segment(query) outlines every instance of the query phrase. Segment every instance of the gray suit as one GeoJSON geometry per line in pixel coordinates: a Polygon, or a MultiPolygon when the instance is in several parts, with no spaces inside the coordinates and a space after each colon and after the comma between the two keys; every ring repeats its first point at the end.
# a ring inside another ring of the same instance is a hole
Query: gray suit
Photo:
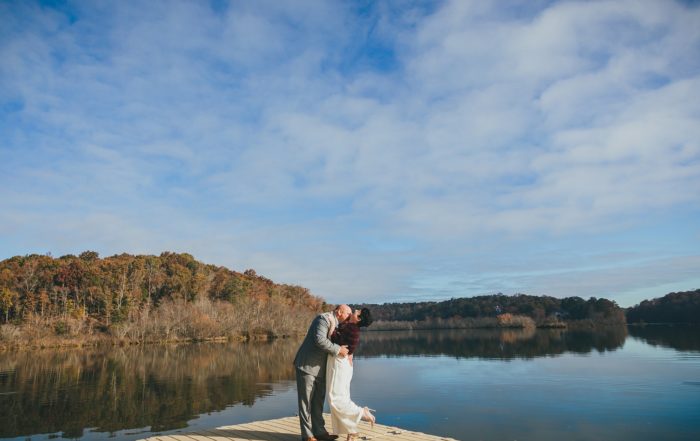
{"type": "Polygon", "coordinates": [[[319,315],[313,320],[305,337],[296,355],[294,362],[296,373],[300,427],[303,441],[313,437],[322,436],[328,433],[325,427],[322,413],[326,392],[325,379],[327,359],[329,354],[337,355],[340,350],[340,346],[331,342],[329,338],[329,328],[337,326],[337,320],[333,312],[327,312],[319,315]]]}

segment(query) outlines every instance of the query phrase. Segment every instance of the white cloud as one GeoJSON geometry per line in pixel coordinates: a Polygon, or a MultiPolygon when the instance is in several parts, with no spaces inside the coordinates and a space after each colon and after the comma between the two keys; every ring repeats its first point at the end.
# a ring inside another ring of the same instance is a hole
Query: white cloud
{"type": "MultiPolygon", "coordinates": [[[[446,264],[445,255],[462,262],[476,257],[478,241],[531,240],[520,250],[593,232],[605,235],[682,216],[700,208],[699,82],[700,10],[677,3],[656,1],[516,2],[511,10],[496,2],[441,2],[434,13],[415,7],[403,10],[387,2],[361,17],[348,4],[319,1],[302,5],[279,2],[233,3],[220,12],[195,2],[75,4],[75,22],[56,9],[24,3],[2,6],[8,24],[0,36],[0,101],[21,104],[19,111],[4,111],[13,123],[0,126],[7,135],[0,144],[3,214],[0,227],[17,232],[9,249],[42,248],[96,247],[113,252],[179,248],[211,262],[255,269],[275,279],[303,284],[331,298],[369,293],[372,297],[412,293],[411,275],[446,264]],[[60,230],[62,241],[51,239],[60,230]]],[[[541,275],[543,261],[530,263],[541,287],[566,285],[541,275]]],[[[512,283],[533,281],[511,276],[512,283]]],[[[688,255],[680,245],[674,252],[688,255]]]]}

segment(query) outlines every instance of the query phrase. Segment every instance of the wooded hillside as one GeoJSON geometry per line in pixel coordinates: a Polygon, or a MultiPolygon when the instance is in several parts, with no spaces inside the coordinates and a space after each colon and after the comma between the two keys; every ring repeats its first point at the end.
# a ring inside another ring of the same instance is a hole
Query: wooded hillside
{"type": "Polygon", "coordinates": [[[674,293],[670,293],[662,297],[643,301],[639,304],[627,309],[627,320],[631,323],[700,323],[700,289],[698,290],[674,293]]]}
{"type": "Polygon", "coordinates": [[[200,263],[190,254],[165,252],[159,256],[122,254],[101,259],[96,252],[86,251],[77,256],[69,255],[56,258],[44,255],[17,256],[0,262],[0,323],[11,324],[13,328],[4,325],[0,340],[43,338],[50,334],[63,335],[96,334],[101,333],[132,340],[222,337],[250,333],[287,333],[307,326],[308,316],[323,309],[324,301],[301,286],[277,284],[251,270],[241,273],[222,267],[200,263]],[[28,328],[34,331],[32,336],[27,333],[28,328]]]}
{"type": "Polygon", "coordinates": [[[498,294],[465,298],[459,298],[438,302],[395,303],[356,305],[370,308],[375,319],[385,321],[422,321],[432,319],[437,319],[494,317],[500,314],[509,314],[529,317],[539,324],[551,319],[562,320],[591,320],[597,322],[625,323],[624,311],[613,301],[606,299],[593,297],[587,300],[577,297],[570,297],[562,299],[546,296],[535,296],[522,294],[511,296],[498,294]]]}

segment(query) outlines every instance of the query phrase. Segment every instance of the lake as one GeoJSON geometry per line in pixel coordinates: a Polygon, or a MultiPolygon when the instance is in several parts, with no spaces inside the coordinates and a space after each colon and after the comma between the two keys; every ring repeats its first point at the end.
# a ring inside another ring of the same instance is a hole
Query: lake
{"type": "MultiPolygon", "coordinates": [[[[355,402],[376,409],[378,423],[466,440],[700,440],[700,327],[645,326],[612,328],[599,331],[530,330],[463,330],[396,332],[365,332],[356,358],[352,392],[355,402]]],[[[210,343],[91,349],[68,349],[0,353],[0,437],[13,439],[138,439],[158,433],[174,433],[296,414],[296,391],[292,361],[300,340],[285,339],[261,343],[210,343]]]]}

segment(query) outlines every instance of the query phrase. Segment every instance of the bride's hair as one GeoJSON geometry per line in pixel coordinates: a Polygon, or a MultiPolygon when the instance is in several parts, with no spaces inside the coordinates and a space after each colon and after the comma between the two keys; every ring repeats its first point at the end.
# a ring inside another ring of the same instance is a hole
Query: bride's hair
{"type": "Polygon", "coordinates": [[[370,311],[368,308],[362,308],[362,309],[359,316],[360,320],[357,325],[359,327],[366,327],[370,325],[373,321],[370,311]]]}

